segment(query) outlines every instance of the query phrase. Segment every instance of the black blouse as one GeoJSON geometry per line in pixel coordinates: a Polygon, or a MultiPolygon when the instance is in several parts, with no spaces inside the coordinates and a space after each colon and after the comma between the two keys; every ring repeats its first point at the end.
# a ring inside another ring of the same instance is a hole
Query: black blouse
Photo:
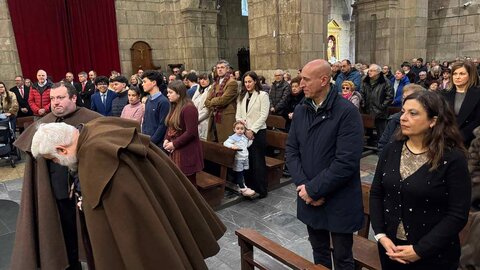
{"type": "Polygon", "coordinates": [[[398,225],[403,222],[408,242],[413,245],[415,252],[424,260],[432,260],[450,262],[458,261],[460,256],[460,248],[458,235],[465,225],[468,219],[471,191],[470,178],[467,165],[467,159],[460,150],[447,151],[438,168],[430,172],[430,163],[425,164],[411,175],[402,181],[399,170],[403,141],[396,141],[386,146],[379,159],[370,194],[370,210],[372,226],[375,234],[384,233],[391,239],[395,239],[398,225]]]}

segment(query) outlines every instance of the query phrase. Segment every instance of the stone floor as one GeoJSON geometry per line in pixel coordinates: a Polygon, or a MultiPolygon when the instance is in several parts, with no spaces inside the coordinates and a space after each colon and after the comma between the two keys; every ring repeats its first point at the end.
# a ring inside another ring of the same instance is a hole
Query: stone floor
{"type": "MultiPolygon", "coordinates": [[[[216,212],[227,227],[227,232],[219,241],[221,249],[217,255],[206,260],[209,269],[221,270],[240,269],[240,251],[235,231],[240,228],[251,228],[257,230],[263,235],[302,256],[312,261],[311,249],[307,237],[306,227],[296,217],[296,196],[294,184],[290,184],[270,192],[267,198],[253,201],[241,200],[237,203],[216,212]]],[[[0,163],[0,270],[7,270],[9,263],[15,232],[15,226],[22,184],[21,177],[23,173],[23,164],[19,163],[13,170],[7,163],[0,163]]],[[[371,182],[378,157],[374,154],[361,159],[361,173],[362,181],[371,182]]]]}

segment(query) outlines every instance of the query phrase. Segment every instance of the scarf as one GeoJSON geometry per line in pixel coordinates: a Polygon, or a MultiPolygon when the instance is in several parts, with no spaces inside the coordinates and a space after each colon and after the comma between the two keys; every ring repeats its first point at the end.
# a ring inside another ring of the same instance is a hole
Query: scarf
{"type": "MultiPolygon", "coordinates": [[[[221,79],[220,77],[216,78],[216,79],[212,86],[214,90],[211,94],[211,98],[216,97],[220,97],[223,95],[225,86],[227,82],[230,78],[231,74],[230,72],[227,72],[224,77],[223,81],[219,84],[220,80],[221,79]],[[219,85],[219,88],[218,91],[215,91],[215,88],[218,83],[219,85]]],[[[222,117],[222,112],[224,108],[219,107],[215,107],[213,110],[215,123],[221,123],[222,117]]]]}
{"type": "Polygon", "coordinates": [[[353,92],[349,92],[351,93],[344,94],[342,93],[343,98],[347,99],[348,101],[350,98],[351,96],[352,98],[353,92]]]}

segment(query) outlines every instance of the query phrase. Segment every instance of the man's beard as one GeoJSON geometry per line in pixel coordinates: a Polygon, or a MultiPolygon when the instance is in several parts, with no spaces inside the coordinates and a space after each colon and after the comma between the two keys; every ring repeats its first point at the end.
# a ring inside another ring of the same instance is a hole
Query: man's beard
{"type": "Polygon", "coordinates": [[[71,156],[65,156],[57,155],[58,163],[60,165],[68,167],[69,170],[72,171],[76,172],[78,168],[78,160],[76,156],[75,155],[71,156]]]}

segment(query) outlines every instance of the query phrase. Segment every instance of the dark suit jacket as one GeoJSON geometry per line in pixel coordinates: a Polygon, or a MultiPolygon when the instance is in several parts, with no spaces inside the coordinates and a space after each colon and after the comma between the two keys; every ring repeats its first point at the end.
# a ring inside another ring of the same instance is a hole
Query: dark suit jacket
{"type": "Polygon", "coordinates": [[[112,102],[117,96],[117,95],[114,91],[108,90],[107,91],[106,105],[103,104],[101,98],[100,92],[94,93],[91,97],[91,109],[105,116],[111,116],[112,110],[112,102]]]}
{"type": "MultiPolygon", "coordinates": [[[[471,142],[474,138],[473,130],[480,125],[480,87],[473,87],[467,90],[466,95],[456,119],[457,120],[457,124],[463,136],[465,146],[468,148],[471,142]]],[[[455,100],[455,86],[450,91],[443,93],[444,96],[449,104],[453,111],[455,100]]]]}
{"type": "Polygon", "coordinates": [[[16,96],[17,101],[19,105],[19,110],[17,116],[17,117],[32,116],[33,114],[29,105],[28,102],[29,95],[30,89],[29,87],[24,86],[24,96],[23,98],[20,94],[20,92],[17,86],[10,88],[10,91],[14,93],[16,96]],[[28,110],[28,112],[27,113],[23,113],[21,110],[21,108],[27,108],[28,110]]]}
{"type": "Polygon", "coordinates": [[[408,243],[412,245],[416,253],[426,262],[450,263],[459,260],[460,254],[459,233],[467,222],[470,205],[470,198],[471,186],[466,157],[459,149],[445,150],[445,155],[441,158],[439,167],[433,171],[428,171],[431,167],[429,163],[425,164],[411,175],[402,181],[399,171],[403,141],[396,141],[387,145],[380,155],[370,193],[370,210],[372,226],[375,234],[384,233],[391,239],[395,239],[398,226],[401,220],[404,226],[408,243]]]}
{"type": "Polygon", "coordinates": [[[95,92],[95,85],[90,81],[88,79],[82,92],[82,86],[80,83],[77,89],[77,101],[77,105],[82,107],[91,108],[91,97],[95,92]],[[78,105],[79,102],[80,105],[78,105]]]}

